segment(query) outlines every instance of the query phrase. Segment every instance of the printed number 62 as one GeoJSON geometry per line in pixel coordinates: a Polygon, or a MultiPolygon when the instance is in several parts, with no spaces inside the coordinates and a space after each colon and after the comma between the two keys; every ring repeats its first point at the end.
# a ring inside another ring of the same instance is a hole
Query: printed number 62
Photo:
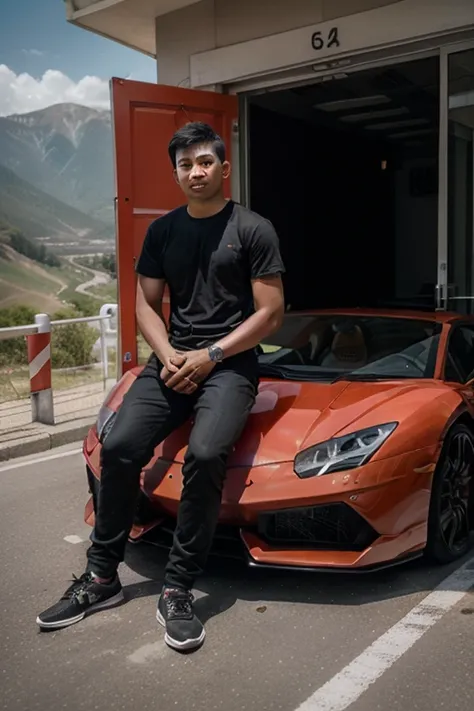
{"type": "MultiPolygon", "coordinates": [[[[335,46],[339,47],[340,43],[338,35],[338,28],[334,26],[329,32],[326,48],[330,48],[335,45],[335,46]]],[[[322,49],[325,45],[324,39],[323,39],[321,30],[313,33],[312,38],[312,46],[314,50],[318,51],[322,49]]]]}

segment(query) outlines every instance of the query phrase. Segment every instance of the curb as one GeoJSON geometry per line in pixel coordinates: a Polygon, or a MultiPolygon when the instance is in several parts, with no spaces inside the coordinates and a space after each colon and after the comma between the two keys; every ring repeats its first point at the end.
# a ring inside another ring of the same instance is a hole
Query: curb
{"type": "Polygon", "coordinates": [[[22,435],[19,431],[17,436],[13,435],[11,439],[4,442],[0,443],[0,462],[4,462],[14,458],[26,456],[47,451],[56,447],[72,443],[84,439],[88,431],[95,421],[96,417],[85,418],[53,426],[39,426],[37,430],[33,433],[26,432],[22,435]]]}

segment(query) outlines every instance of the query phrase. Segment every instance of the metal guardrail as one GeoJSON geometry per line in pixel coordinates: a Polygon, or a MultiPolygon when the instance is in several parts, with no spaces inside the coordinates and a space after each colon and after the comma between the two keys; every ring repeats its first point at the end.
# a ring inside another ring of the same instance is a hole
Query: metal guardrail
{"type": "MultiPolygon", "coordinates": [[[[0,341],[18,337],[33,335],[39,332],[38,329],[39,328],[38,323],[28,325],[9,327],[0,327],[0,341]]],[[[99,315],[91,317],[80,317],[68,319],[48,321],[51,326],[56,326],[73,324],[78,323],[88,323],[106,321],[111,321],[113,317],[111,313],[106,315],[99,315]]],[[[118,308],[115,304],[107,304],[106,307],[111,308],[111,307],[118,308]]],[[[45,314],[37,314],[40,316],[48,316],[45,314]]]]}
{"type": "MultiPolygon", "coordinates": [[[[27,346],[32,408],[32,421],[50,425],[54,424],[54,412],[52,382],[51,351],[51,328],[80,323],[90,323],[99,322],[100,328],[100,345],[104,379],[105,384],[108,378],[108,355],[107,336],[117,336],[117,328],[110,327],[117,314],[117,304],[105,304],[101,307],[99,315],[91,317],[81,317],[51,321],[48,314],[36,314],[35,323],[22,326],[4,327],[0,328],[0,341],[14,338],[27,337],[27,346]]],[[[116,351],[118,356],[118,347],[116,351]]]]}
{"type": "Polygon", "coordinates": [[[52,326],[73,324],[76,323],[89,323],[99,321],[110,321],[112,317],[110,315],[104,316],[98,316],[92,317],[80,317],[68,319],[59,320],[51,321],[52,326]]]}
{"type": "Polygon", "coordinates": [[[38,328],[36,324],[31,325],[10,327],[4,327],[0,328],[0,341],[18,337],[27,336],[32,335],[38,332],[38,328]]]}

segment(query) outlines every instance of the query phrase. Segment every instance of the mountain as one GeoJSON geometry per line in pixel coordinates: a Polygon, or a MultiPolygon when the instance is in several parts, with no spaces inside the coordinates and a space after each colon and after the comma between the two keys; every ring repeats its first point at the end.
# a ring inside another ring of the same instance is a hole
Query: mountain
{"type": "Polygon", "coordinates": [[[101,111],[74,104],[57,104],[38,111],[0,118],[0,163],[34,187],[68,205],[110,224],[114,222],[114,188],[112,135],[110,111],[101,111]]]}
{"type": "Polygon", "coordinates": [[[28,238],[40,239],[47,247],[55,247],[57,252],[81,252],[86,251],[93,245],[108,243],[104,249],[113,249],[113,226],[104,223],[60,201],[21,178],[8,168],[0,164],[0,221],[17,228],[28,238]]]}

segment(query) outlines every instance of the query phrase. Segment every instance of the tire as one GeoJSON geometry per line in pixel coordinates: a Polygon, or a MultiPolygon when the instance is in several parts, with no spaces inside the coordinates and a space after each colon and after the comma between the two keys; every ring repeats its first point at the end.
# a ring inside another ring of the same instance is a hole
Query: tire
{"type": "Polygon", "coordinates": [[[442,565],[448,564],[464,556],[471,548],[471,531],[473,522],[474,472],[474,434],[465,424],[457,423],[448,431],[433,477],[428,523],[428,534],[425,552],[426,557],[433,562],[442,565]]]}

